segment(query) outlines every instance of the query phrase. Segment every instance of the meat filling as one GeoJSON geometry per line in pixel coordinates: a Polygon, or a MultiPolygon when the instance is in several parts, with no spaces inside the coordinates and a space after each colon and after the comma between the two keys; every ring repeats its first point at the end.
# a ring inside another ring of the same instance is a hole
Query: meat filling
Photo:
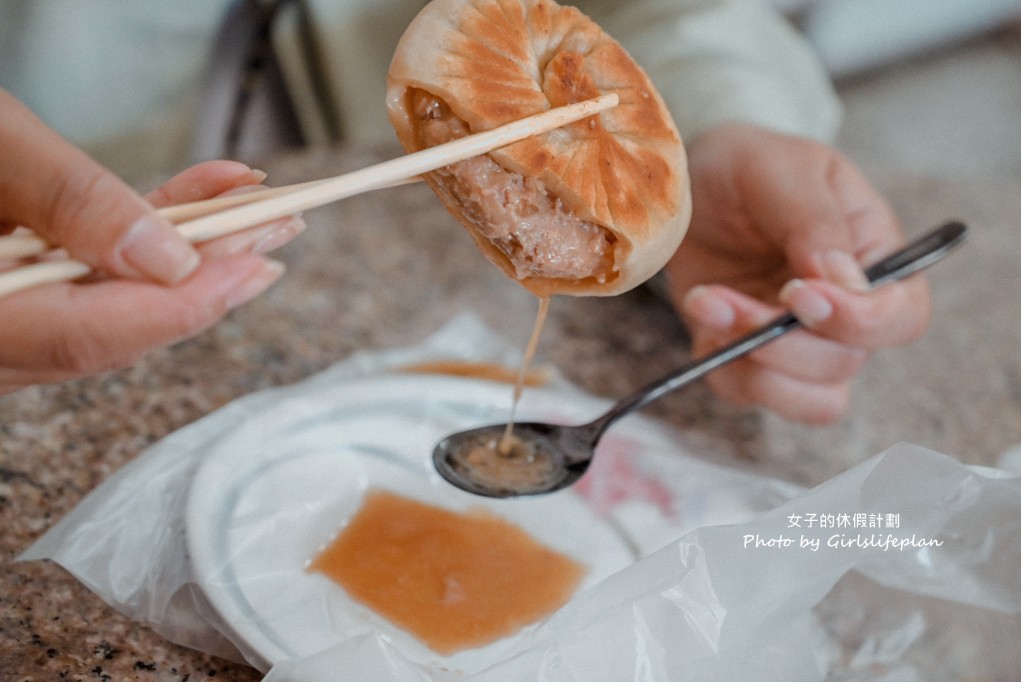
{"type": "MultiPolygon", "coordinates": [[[[615,276],[614,253],[615,236],[604,227],[581,219],[564,207],[560,199],[550,194],[542,181],[505,170],[486,154],[457,163],[435,172],[444,189],[458,200],[465,218],[486,238],[509,259],[519,280],[534,276],[578,280],[588,278],[604,283],[615,276]]],[[[419,143],[424,147],[430,147],[470,134],[467,125],[455,115],[443,101],[421,90],[414,90],[411,98],[419,143]]]]}

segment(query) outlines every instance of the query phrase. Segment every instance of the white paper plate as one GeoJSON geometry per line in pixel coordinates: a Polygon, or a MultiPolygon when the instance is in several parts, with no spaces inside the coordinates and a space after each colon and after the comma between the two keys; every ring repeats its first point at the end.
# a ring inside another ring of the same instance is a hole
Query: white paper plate
{"type": "MultiPolygon", "coordinates": [[[[579,560],[589,567],[584,589],[636,560],[627,539],[600,518],[572,491],[515,500],[492,500],[469,495],[445,483],[433,470],[430,457],[433,445],[452,431],[507,419],[512,388],[504,384],[442,376],[387,375],[318,390],[314,399],[292,397],[253,417],[218,441],[196,473],[188,499],[187,538],[196,582],[248,651],[269,666],[277,661],[310,655],[360,635],[377,635],[412,662],[432,667],[469,672],[484,668],[526,646],[531,628],[487,646],[442,657],[368,609],[349,599],[341,588],[322,575],[306,573],[306,564],[348,521],[369,488],[380,488],[456,510],[481,505],[521,527],[541,542],[579,560]]],[[[599,413],[606,404],[572,392],[569,401],[553,390],[529,390],[519,410],[522,418],[584,419],[599,413]]]]}

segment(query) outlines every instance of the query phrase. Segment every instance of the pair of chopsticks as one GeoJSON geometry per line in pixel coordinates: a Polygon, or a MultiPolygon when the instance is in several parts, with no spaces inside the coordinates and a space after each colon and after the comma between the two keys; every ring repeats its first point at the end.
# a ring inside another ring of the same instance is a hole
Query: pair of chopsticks
{"type": "MultiPolygon", "coordinates": [[[[203,242],[362,193],[408,182],[423,174],[554,129],[596,114],[617,105],[619,101],[617,94],[608,94],[593,99],[552,109],[502,126],[335,177],[164,208],[157,211],[175,225],[180,234],[193,243],[203,242]]],[[[0,297],[18,291],[45,283],[72,280],[88,274],[91,269],[88,265],[65,257],[55,257],[0,272],[0,297]]],[[[19,260],[46,255],[54,250],[48,243],[32,234],[16,234],[0,238],[0,260],[19,260]]]]}

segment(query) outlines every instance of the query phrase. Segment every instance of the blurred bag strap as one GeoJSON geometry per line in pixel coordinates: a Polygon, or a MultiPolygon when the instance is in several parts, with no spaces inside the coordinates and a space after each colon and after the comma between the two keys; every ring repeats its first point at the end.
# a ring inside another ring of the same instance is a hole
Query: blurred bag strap
{"type": "Polygon", "coordinates": [[[310,11],[305,0],[234,0],[225,12],[210,55],[196,117],[192,156],[195,161],[213,158],[253,158],[281,149],[305,146],[311,143],[330,144],[342,138],[339,120],[323,71],[310,11]]]}

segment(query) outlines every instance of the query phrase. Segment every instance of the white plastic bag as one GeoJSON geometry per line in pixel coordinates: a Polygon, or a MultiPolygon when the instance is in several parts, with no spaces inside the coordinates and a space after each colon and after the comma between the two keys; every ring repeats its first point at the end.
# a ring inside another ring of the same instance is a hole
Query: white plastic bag
{"type": "MultiPolygon", "coordinates": [[[[329,589],[297,601],[281,595],[287,618],[303,618],[301,608],[314,609],[337,627],[309,639],[319,643],[292,657],[279,647],[268,654],[251,628],[272,629],[278,617],[223,608],[224,596],[206,594],[211,582],[198,580],[187,527],[197,507],[189,497],[198,471],[239,442],[239,433],[280,443],[316,442],[317,429],[337,429],[331,409],[351,388],[391,374],[393,368],[438,358],[515,364],[517,355],[474,319],[465,316],[416,348],[359,355],[301,384],[248,396],[162,440],[106,481],[19,558],[55,560],[115,608],[178,643],[256,666],[273,682],[323,679],[545,681],[689,680],[941,679],[941,671],[960,670],[981,679],[1016,676],[1021,669],[1017,647],[1003,647],[975,622],[1016,633],[1021,609],[1021,481],[1003,471],[966,467],[951,458],[910,445],[899,445],[809,492],[686,452],[682,435],[639,417],[614,428],[586,479],[571,494],[630,544],[634,563],[592,585],[546,621],[502,644],[493,660],[467,656],[461,668],[422,653],[385,628],[350,629],[343,617],[332,616],[329,589]]],[[[606,405],[559,381],[523,406],[547,414],[551,402],[579,407],[567,419],[606,405]]],[[[421,398],[415,418],[432,426],[454,424],[462,416],[421,398]]],[[[234,584],[229,573],[215,585],[246,597],[250,584],[234,584]]],[[[279,521],[281,529],[313,514],[301,499],[294,502],[307,511],[279,521]]],[[[260,532],[265,536],[279,522],[271,518],[260,532]]]]}

